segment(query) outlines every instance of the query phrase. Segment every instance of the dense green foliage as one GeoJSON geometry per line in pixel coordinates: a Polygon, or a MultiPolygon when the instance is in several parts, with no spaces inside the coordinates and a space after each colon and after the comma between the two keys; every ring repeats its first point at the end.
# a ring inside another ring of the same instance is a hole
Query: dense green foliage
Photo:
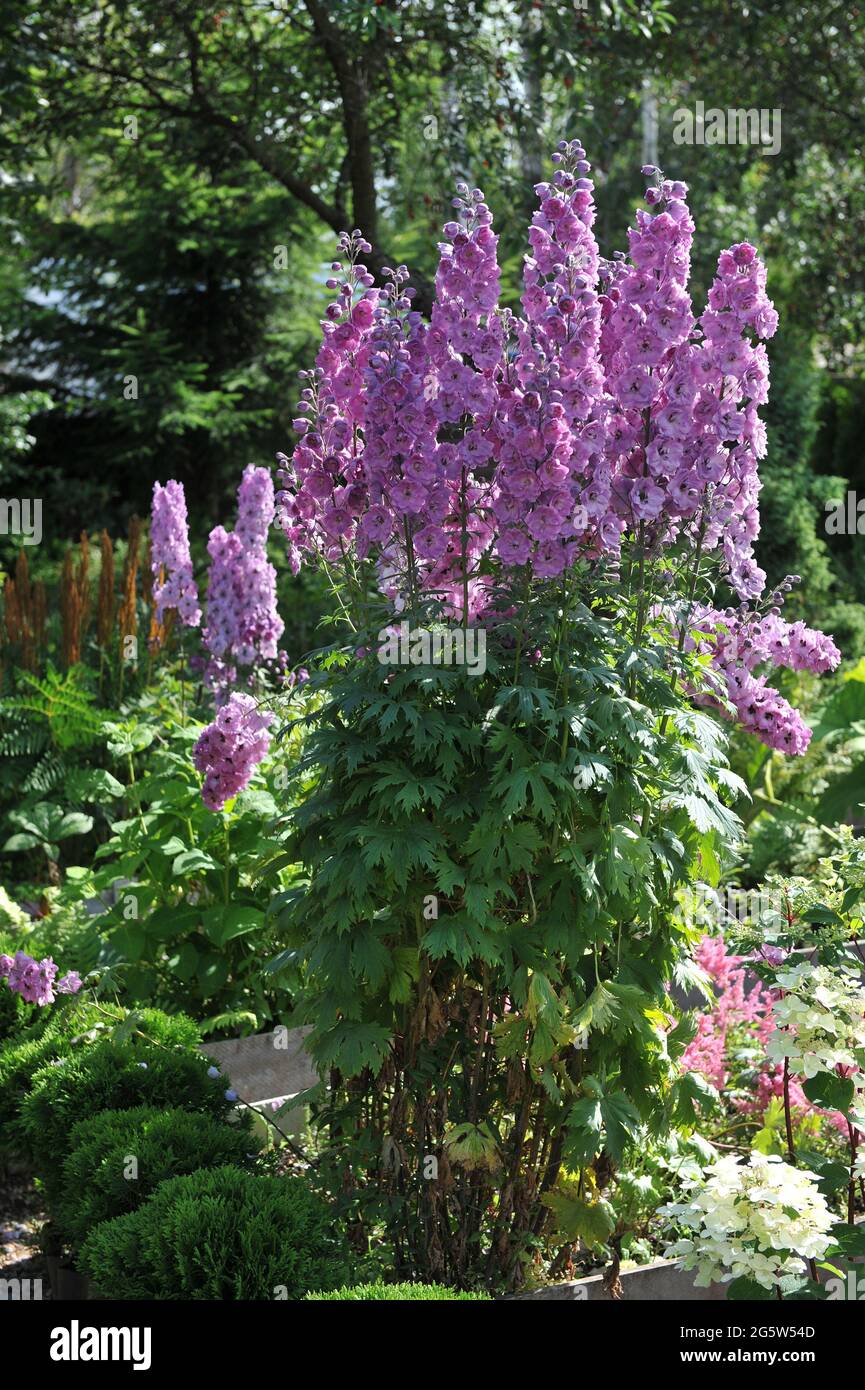
{"type": "Polygon", "coordinates": [[[62,1183],[62,1165],[72,1146],[71,1132],[77,1120],[101,1110],[124,1110],[143,1105],[162,1107],[180,1106],[223,1119],[231,1109],[222,1079],[208,1077],[206,1057],[184,1043],[183,1047],[160,1046],[144,1039],[121,1041],[112,1036],[53,1060],[32,1075],[30,1089],[21,1106],[21,1127],[29,1149],[51,1197],[62,1183]]]}
{"type": "Polygon", "coordinates": [[[302,1178],[263,1178],[232,1167],[220,1167],[165,1181],[138,1210],[102,1224],[93,1231],[82,1249],[80,1267],[92,1277],[97,1289],[117,1299],[255,1300],[298,1299],[308,1290],[329,1290],[346,1281],[348,1254],[334,1231],[332,1213],[302,1178]]]}
{"type": "Polygon", "coordinates": [[[319,785],[295,811],[289,852],[305,864],[310,881],[289,894],[279,922],[307,963],[308,977],[299,1016],[312,1025],[308,1045],[331,1085],[316,1105],[318,1123],[326,1127],[330,1188],[363,1230],[383,1221],[394,1244],[398,1273],[463,1282],[471,1270],[518,1283],[546,1227],[596,1239],[603,1209],[571,1194],[568,1174],[609,1172],[642,1128],[661,1133],[678,1117],[691,1122],[705,1092],[694,1078],[677,1076],[675,1059],[691,1036],[685,1024],[669,1034],[670,985],[689,979],[689,937],[674,913],[676,889],[698,872],[716,874],[739,825],[717,789],[742,789],[726,768],[718,724],[687,706],[669,672],[679,659],[649,622],[638,649],[631,644],[632,616],[611,589],[583,601],[577,571],[570,592],[535,598],[512,631],[493,631],[483,677],[458,668],[395,667],[347,658],[328,672],[326,700],[300,766],[319,768],[319,785]],[[550,656],[521,662],[525,634],[550,656]]]}
{"type": "Polygon", "coordinates": [[[175,1108],[163,1110],[139,1106],[129,1110],[105,1110],[75,1124],[70,1137],[70,1151],[63,1165],[62,1186],[52,1215],[63,1237],[77,1249],[92,1229],[101,1222],[137,1208],[163,1180],[202,1169],[244,1163],[254,1155],[257,1145],[247,1122],[229,1125],[208,1115],[175,1108]]]}
{"type": "MultiPolygon", "coordinates": [[[[131,700],[114,719],[99,718],[84,744],[57,735],[58,703],[48,703],[40,717],[47,726],[48,753],[34,761],[20,791],[25,753],[4,758],[0,744],[0,855],[23,876],[20,897],[42,897],[44,916],[33,922],[10,898],[0,903],[0,927],[11,951],[19,947],[84,972],[97,970],[103,992],[120,987],[127,1005],[190,1010],[206,1034],[246,1033],[287,1019],[298,974],[291,958],[282,953],[269,908],[275,887],[289,887],[292,871],[282,855],[277,879],[262,880],[262,867],[276,860],[282,848],[274,826],[285,801],[286,769],[299,755],[300,730],[287,737],[250,786],[222,816],[205,808],[190,753],[208,714],[200,703],[190,712],[193,693],[166,674],[160,685],[131,700]],[[50,849],[59,885],[44,889],[47,835],[65,835],[50,849]],[[45,781],[34,786],[39,766],[45,769],[45,781]],[[94,813],[82,820],[81,805],[94,813]]],[[[12,995],[0,997],[0,1009],[20,1011],[12,995]]],[[[79,668],[82,699],[90,673],[79,668]]]]}
{"type": "MultiPolygon", "coordinates": [[[[110,1012],[84,998],[70,996],[51,1009],[34,1011],[26,1025],[10,1036],[0,1047],[0,1134],[4,1151],[29,1151],[29,1143],[21,1124],[22,1105],[37,1077],[54,1062],[63,1057],[69,1057],[85,1046],[107,1036],[107,1029],[114,1022],[126,1027],[118,1010],[110,1012]]],[[[158,1011],[144,1009],[136,1019],[155,1043],[168,1047],[193,1049],[200,1036],[194,1022],[184,1015],[168,1016],[158,1011]]]]}

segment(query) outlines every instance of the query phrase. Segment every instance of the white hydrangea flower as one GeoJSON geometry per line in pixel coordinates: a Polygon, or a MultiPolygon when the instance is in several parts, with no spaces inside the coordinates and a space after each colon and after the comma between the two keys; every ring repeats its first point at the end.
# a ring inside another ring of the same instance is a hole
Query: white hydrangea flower
{"type": "Polygon", "coordinates": [[[865,991],[855,972],[804,962],[778,970],[775,978],[777,986],[784,991],[784,996],[772,1004],[777,1027],[766,1045],[768,1056],[777,1062],[788,1056],[791,1070],[807,1078],[826,1072],[834,1072],[838,1066],[849,1068],[856,1088],[865,1088],[865,1071],[860,1070],[865,1040],[865,991]]]}
{"type": "Polygon", "coordinates": [[[702,1287],[744,1276],[771,1290],[803,1272],[802,1260],[822,1258],[832,1242],[828,1233],[837,1220],[817,1186],[817,1174],[787,1164],[777,1156],[752,1152],[747,1163],[726,1155],[707,1168],[702,1178],[685,1184],[690,1190],[686,1201],[668,1204],[661,1211],[694,1234],[673,1243],[664,1254],[678,1260],[682,1268],[697,1271],[695,1285],[702,1287]]]}

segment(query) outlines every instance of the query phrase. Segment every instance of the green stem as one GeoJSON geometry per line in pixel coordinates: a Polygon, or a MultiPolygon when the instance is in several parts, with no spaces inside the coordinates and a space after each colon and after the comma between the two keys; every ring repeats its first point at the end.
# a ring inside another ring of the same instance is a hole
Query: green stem
{"type": "Polygon", "coordinates": [[[225,905],[228,906],[230,899],[230,844],[229,825],[228,816],[223,816],[224,838],[224,893],[225,905]]]}

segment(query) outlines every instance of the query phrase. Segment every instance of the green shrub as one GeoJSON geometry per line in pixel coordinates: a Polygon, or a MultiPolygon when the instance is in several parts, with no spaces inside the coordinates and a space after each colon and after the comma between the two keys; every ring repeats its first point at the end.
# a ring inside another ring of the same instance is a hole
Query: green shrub
{"type": "MultiPolygon", "coordinates": [[[[27,1027],[36,1007],[25,1003],[18,993],[9,989],[4,979],[0,979],[0,1041],[6,1040],[27,1027]]],[[[13,956],[18,948],[18,932],[9,933],[8,928],[18,926],[10,915],[19,910],[0,884],[0,954],[13,956]]],[[[26,919],[26,914],[20,913],[26,919]]]]}
{"type": "MultiPolygon", "coordinates": [[[[0,1045],[0,1152],[33,1155],[22,1122],[21,1111],[24,1101],[42,1068],[104,1036],[106,1025],[111,1026],[104,1014],[87,999],[68,996],[55,1004],[39,1009],[25,1020],[20,1030],[0,1045]]],[[[193,1048],[201,1040],[197,1025],[185,1015],[168,1015],[156,1010],[144,1009],[137,1014],[140,1028],[150,1037],[166,1046],[193,1048]]],[[[81,1118],[81,1111],[74,1118],[81,1118]]]]}
{"type": "Polygon", "coordinates": [[[490,1295],[482,1292],[466,1292],[435,1284],[402,1283],[388,1284],[378,1282],[374,1283],[341,1288],[333,1291],[307,1293],[304,1301],[382,1301],[387,1300],[407,1301],[426,1300],[430,1301],[457,1300],[491,1301],[490,1295]]]}
{"type": "Polygon", "coordinates": [[[166,1179],[221,1165],[241,1164],[260,1146],[247,1116],[232,1126],[205,1114],[175,1109],[159,1110],[148,1106],[127,1110],[103,1111],[75,1124],[70,1137],[71,1150],[63,1165],[61,1189],[52,1215],[62,1236],[74,1247],[80,1246],[93,1228],[101,1222],[134,1210],[166,1179]],[[134,1177],[129,1175],[129,1158],[135,1159],[134,1177]]]}
{"type": "MultiPolygon", "coordinates": [[[[37,1006],[25,1002],[17,992],[9,989],[4,979],[0,979],[0,1044],[19,1037],[26,1032],[35,1020],[37,1006]]],[[[15,954],[0,937],[0,954],[15,954]]]]}
{"type": "Polygon", "coordinates": [[[84,1003],[70,997],[58,1007],[51,1006],[21,1016],[21,1026],[0,1045],[0,1151],[8,1153],[25,1151],[26,1147],[20,1127],[20,1108],[36,1072],[55,1059],[84,1041],[97,1016],[84,1003]]]}
{"type": "Polygon", "coordinates": [[[83,1244],[78,1267],[91,1276],[98,1291],[120,1300],[246,1300],[301,1299],[307,1289],[330,1289],[347,1277],[348,1253],[335,1232],[331,1208],[300,1178],[263,1176],[224,1166],[165,1181],[137,1210],[99,1225],[83,1244]]]}
{"type": "Polygon", "coordinates": [[[106,1038],[52,1061],[33,1076],[30,1091],[21,1103],[20,1126],[29,1152],[46,1185],[50,1204],[56,1191],[63,1161],[69,1153],[71,1129],[78,1120],[104,1110],[126,1110],[136,1106],[179,1107],[224,1118],[232,1107],[225,1097],[225,1081],[207,1076],[208,1058],[188,1045],[170,1051],[142,1040],[119,1041],[106,1038]]]}

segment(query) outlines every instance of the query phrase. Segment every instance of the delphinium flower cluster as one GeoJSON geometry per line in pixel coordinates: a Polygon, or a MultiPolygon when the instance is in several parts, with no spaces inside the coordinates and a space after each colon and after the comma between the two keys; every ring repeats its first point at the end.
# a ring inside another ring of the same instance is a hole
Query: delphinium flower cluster
{"type": "Polygon", "coordinates": [[[213,811],[221,810],[227,800],[235,796],[248,784],[256,766],[266,757],[270,744],[268,728],[274,716],[259,708],[253,698],[245,693],[234,692],[218,711],[214,720],[201,734],[194,747],[193,758],[196,767],[204,776],[202,795],[205,804],[213,811]]]}
{"type": "MultiPolygon", "coordinates": [[[[201,638],[209,655],[204,676],[218,703],[226,699],[238,679],[238,666],[254,671],[279,659],[278,643],[285,627],[277,609],[275,568],[267,560],[267,538],[274,516],[274,488],[269,470],[249,465],[244,471],[238,491],[237,527],[231,532],[219,525],[211,531],[208,546],[210,561],[207,595],[207,615],[201,638]]],[[[202,616],[192,570],[184,489],[180,483],[170,479],[165,486],[154,484],[151,524],[151,550],[157,620],[162,621],[169,611],[175,608],[186,626],[199,626],[202,616]]]]}
{"type": "Polygon", "coordinates": [[[664,1253],[678,1260],[684,1269],[698,1271],[694,1282],[698,1288],[744,1276],[767,1289],[788,1290],[803,1273],[803,1261],[822,1259],[832,1242],[829,1232],[837,1220],[817,1186],[817,1175],[805,1169],[793,1167],[776,1156],[753,1152],[746,1163],[725,1155],[705,1170],[702,1179],[686,1178],[687,1200],[666,1205],[661,1212],[693,1234],[674,1242],[664,1253]]]}
{"type": "Polygon", "coordinates": [[[637,594],[636,642],[649,622],[670,624],[673,644],[687,648],[695,624],[705,633],[717,684],[693,695],[731,711],[769,745],[797,755],[806,748],[810,731],[756,668],[769,663],[823,671],[840,658],[831,640],[779,616],[787,586],[764,598],[766,576],[753,559],[758,530],[759,461],[766,453],[766,431],[758,411],[767,399],[769,371],[764,341],[775,333],[778,317],[766,292],[766,272],[754,248],[744,242],[722,251],[705,310],[696,317],[688,291],[693,226],[684,185],[645,165],[646,203],[629,234],[629,253],[604,262],[597,251],[591,167],[578,140],[560,144],[551,181],[537,184],[520,315],[501,307],[496,233],[482,191],[458,184],[452,219],[444,226],[431,321],[414,311],[406,267],[395,267],[378,290],[363,259],[370,249],[359,232],[344,236],[327,285],[333,292],[314,369],[305,373],[295,423],[300,438],[290,459],[280,454],[279,516],[295,572],[306,557],[341,570],[347,593],[364,591],[355,569],[369,560],[377,567],[379,585],[398,611],[423,596],[439,598],[446,614],[461,622],[494,622],[503,593],[522,596],[586,562],[611,574],[624,558],[637,594]],[[701,566],[710,560],[739,605],[719,614],[701,597],[701,566]],[[689,578],[670,600],[670,565],[689,578]]]}
{"type": "Polygon", "coordinates": [[[13,957],[0,953],[0,979],[5,978],[9,989],[19,994],[26,1002],[43,1006],[54,1002],[57,994],[74,994],[80,990],[82,982],[78,972],[72,971],[57,979],[58,966],[49,956],[38,961],[19,949],[13,957]]]}
{"type": "Polygon", "coordinates": [[[186,501],[183,484],[170,479],[164,487],[156,482],[153,489],[151,523],[151,565],[154,583],[153,591],[157,622],[163,622],[169,610],[175,610],[184,626],[197,627],[201,619],[197,587],[194,578],[189,544],[186,501]]]}
{"type": "Polygon", "coordinates": [[[267,558],[267,537],[274,515],[274,489],[269,470],[249,465],[244,471],[238,491],[237,525],[232,533],[217,525],[211,532],[207,548],[211,561],[208,580],[206,625],[202,637],[210,658],[205,674],[219,704],[227,697],[238,678],[237,666],[254,668],[277,659],[279,640],[285,627],[276,608],[276,571],[267,558]]]}
{"type": "MultiPolygon", "coordinates": [[[[691,628],[706,633],[705,641],[689,637],[688,642],[711,656],[712,667],[720,673],[723,684],[718,693],[732,704],[740,723],[770,747],[789,754],[801,754],[807,749],[811,734],[797,710],[767,683],[766,676],[753,674],[757,667],[765,665],[821,674],[836,668],[841,656],[831,637],[808,628],[803,622],[787,623],[780,616],[781,606],[797,577],[789,575],[769,598],[769,608],[762,613],[745,604],[722,611],[696,607],[691,628]]],[[[704,702],[714,703],[710,694],[704,702]]]]}

